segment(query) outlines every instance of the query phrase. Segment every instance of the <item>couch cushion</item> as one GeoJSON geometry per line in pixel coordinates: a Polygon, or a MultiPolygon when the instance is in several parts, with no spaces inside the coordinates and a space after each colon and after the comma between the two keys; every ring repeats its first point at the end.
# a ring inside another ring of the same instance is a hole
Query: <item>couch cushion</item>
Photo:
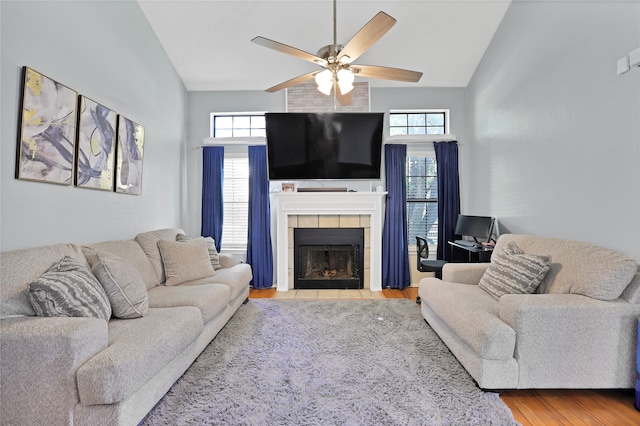
{"type": "Polygon", "coordinates": [[[86,266],[69,256],[65,256],[39,277],[28,284],[31,303],[37,315],[45,317],[85,317],[102,319],[106,321],[110,319],[112,312],[108,296],[96,278],[86,266]]]}
{"type": "MultiPolygon", "coordinates": [[[[209,255],[210,261],[215,271],[221,268],[220,257],[218,252],[215,246],[215,242],[213,238],[209,237],[203,237],[206,243],[209,255]]],[[[180,233],[176,236],[176,240],[180,242],[186,242],[192,239],[186,235],[182,233],[180,233]]]]}
{"type": "Polygon", "coordinates": [[[481,357],[486,359],[505,360],[513,358],[516,338],[515,331],[499,318],[499,302],[476,285],[445,282],[435,278],[426,278],[420,281],[419,292],[422,303],[426,303],[431,311],[447,324],[449,328],[481,357]]]}
{"type": "Polygon", "coordinates": [[[216,283],[227,285],[230,289],[231,293],[231,300],[235,300],[239,295],[244,293],[249,286],[249,284],[252,279],[252,270],[249,264],[242,263],[229,268],[224,268],[217,270],[214,276],[192,281],[185,282],[180,286],[189,286],[216,283]]]}
{"type": "Polygon", "coordinates": [[[146,315],[148,308],[148,298],[144,280],[138,270],[129,262],[111,253],[96,250],[90,247],[83,247],[83,251],[92,271],[106,292],[112,308],[113,316],[119,318],[136,318],[146,315]]]}
{"type": "Polygon", "coordinates": [[[524,254],[515,242],[511,242],[504,250],[492,259],[490,264],[480,281],[479,286],[495,298],[498,299],[505,294],[529,294],[534,292],[548,271],[551,263],[551,257],[547,256],[524,254]]]}
{"type": "Polygon", "coordinates": [[[133,264],[143,277],[147,290],[161,284],[150,260],[139,244],[134,240],[116,240],[87,244],[86,246],[102,251],[110,253],[122,258],[133,264]]]}
{"type": "MultiPolygon", "coordinates": [[[[634,304],[640,304],[640,269],[634,276],[633,280],[631,282],[624,291],[621,296],[623,298],[628,302],[634,304]]],[[[638,363],[638,367],[640,368],[640,363],[638,363]]]]}
{"type": "Polygon", "coordinates": [[[204,324],[216,316],[225,309],[231,298],[230,288],[222,284],[204,284],[196,286],[159,286],[149,291],[149,301],[150,307],[157,308],[184,306],[191,306],[196,307],[200,310],[204,324]]]}
{"type": "Polygon", "coordinates": [[[527,254],[550,255],[553,260],[548,273],[536,291],[540,293],[552,293],[559,294],[568,293],[579,294],[601,300],[616,300],[631,281],[638,267],[636,261],[629,256],[588,243],[554,238],[513,234],[505,234],[500,237],[496,246],[497,250],[512,241],[516,241],[519,247],[527,254]]]}
{"type": "Polygon", "coordinates": [[[150,309],[145,317],[133,319],[114,319],[109,322],[109,346],[96,355],[79,368],[77,372],[77,381],[80,400],[83,405],[110,404],[117,403],[124,400],[161,370],[201,334],[203,327],[202,318],[198,309],[191,307],[178,307],[174,308],[150,309]]]}
{"type": "Polygon", "coordinates": [[[184,233],[183,230],[176,228],[169,228],[145,232],[136,235],[135,239],[146,254],[152,265],[160,284],[165,283],[165,275],[161,255],[158,246],[158,240],[164,240],[175,241],[177,233],[184,233]]]}
{"type": "Polygon", "coordinates": [[[184,242],[161,240],[158,243],[164,267],[166,280],[165,283],[168,286],[176,285],[184,282],[211,276],[216,274],[211,264],[206,244],[203,238],[198,238],[184,242]]]}
{"type": "Polygon", "coordinates": [[[0,282],[2,286],[0,293],[0,319],[19,316],[36,316],[29,298],[28,283],[37,278],[65,256],[69,256],[81,262],[86,261],[79,245],[71,244],[59,244],[4,252],[0,253],[0,282]]]}

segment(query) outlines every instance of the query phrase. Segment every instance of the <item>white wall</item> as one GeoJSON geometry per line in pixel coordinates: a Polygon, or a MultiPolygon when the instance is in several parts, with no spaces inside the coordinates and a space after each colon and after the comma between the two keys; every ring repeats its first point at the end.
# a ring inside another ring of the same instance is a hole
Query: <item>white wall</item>
{"type": "Polygon", "coordinates": [[[60,242],[90,242],[134,237],[136,233],[150,229],[181,225],[181,158],[186,137],[187,92],[139,7],[136,1],[89,1],[19,2],[1,1],[1,158],[0,162],[1,190],[0,244],[2,251],[60,242]],[[145,126],[144,164],[141,196],[136,196],[19,180],[14,178],[21,83],[21,68],[26,65],[145,126]]]}
{"type": "Polygon", "coordinates": [[[517,1],[512,3],[468,87],[468,105],[470,145],[470,180],[475,185],[467,200],[473,210],[497,216],[503,228],[515,233],[530,233],[586,241],[623,252],[640,261],[640,67],[620,76],[616,75],[616,61],[640,45],[640,2],[531,2],[517,1]]]}

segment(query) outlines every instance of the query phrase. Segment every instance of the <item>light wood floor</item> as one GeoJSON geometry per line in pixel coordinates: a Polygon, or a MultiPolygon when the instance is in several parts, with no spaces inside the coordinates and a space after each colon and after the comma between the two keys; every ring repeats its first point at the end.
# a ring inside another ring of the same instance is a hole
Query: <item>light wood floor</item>
{"type": "MultiPolygon", "coordinates": [[[[640,426],[640,412],[634,408],[634,394],[632,390],[627,391],[609,390],[511,390],[501,392],[501,398],[512,411],[515,419],[524,426],[533,425],[591,425],[614,426],[640,426]]],[[[415,300],[417,295],[417,287],[413,287],[401,290],[384,289],[380,294],[385,298],[404,298],[415,300]]],[[[277,291],[273,289],[251,289],[250,298],[271,298],[276,297],[277,291]]]]}

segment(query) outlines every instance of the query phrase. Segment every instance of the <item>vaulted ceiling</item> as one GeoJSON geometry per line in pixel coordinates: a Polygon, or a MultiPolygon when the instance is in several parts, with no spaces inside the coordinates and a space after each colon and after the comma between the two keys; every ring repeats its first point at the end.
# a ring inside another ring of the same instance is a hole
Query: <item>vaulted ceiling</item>
{"type": "MultiPolygon", "coordinates": [[[[314,54],[322,47],[333,42],[333,0],[272,1],[268,0],[201,1],[179,0],[160,1],[138,0],[143,12],[189,91],[248,90],[262,90],[284,81],[322,68],[311,63],[252,43],[253,37],[262,36],[314,54]]],[[[457,0],[439,1],[395,0],[391,1],[337,0],[337,43],[344,44],[379,11],[384,11],[398,21],[388,32],[357,60],[357,64],[376,65],[420,71],[424,74],[417,84],[356,77],[356,81],[368,81],[372,87],[466,87],[510,4],[510,0],[457,0]]]]}

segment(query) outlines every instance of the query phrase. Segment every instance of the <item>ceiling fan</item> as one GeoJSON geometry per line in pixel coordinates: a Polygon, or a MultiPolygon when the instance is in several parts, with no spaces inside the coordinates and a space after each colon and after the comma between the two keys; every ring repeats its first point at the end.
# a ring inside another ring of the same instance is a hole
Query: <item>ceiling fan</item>
{"type": "Polygon", "coordinates": [[[353,87],[354,76],[410,82],[416,82],[420,80],[422,73],[403,69],[368,65],[357,65],[352,63],[378,40],[396,23],[396,19],[381,11],[376,14],[371,20],[360,29],[346,45],[337,44],[336,15],[336,0],[333,0],[333,43],[319,49],[316,55],[307,52],[263,37],[258,36],[251,40],[254,43],[298,58],[321,66],[324,70],[316,71],[299,76],[269,88],[265,91],[272,93],[304,82],[315,78],[319,91],[330,96],[332,88],[339,103],[344,106],[352,103],[351,91],[353,87]]]}

